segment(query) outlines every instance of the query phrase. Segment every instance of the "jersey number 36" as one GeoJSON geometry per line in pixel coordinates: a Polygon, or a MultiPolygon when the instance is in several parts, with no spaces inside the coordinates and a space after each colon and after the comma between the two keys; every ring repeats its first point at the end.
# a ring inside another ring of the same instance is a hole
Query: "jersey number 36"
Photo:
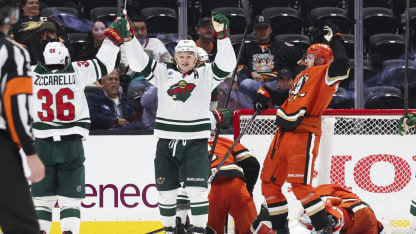
{"type": "Polygon", "coordinates": [[[61,121],[72,121],[75,117],[75,107],[72,103],[68,102],[64,102],[64,96],[66,100],[74,100],[74,94],[72,90],[68,88],[63,88],[58,91],[55,96],[55,106],[53,106],[54,102],[53,94],[47,89],[40,89],[37,94],[38,99],[42,100],[42,111],[37,112],[38,116],[41,121],[50,122],[54,120],[55,118],[61,121]],[[55,114],[53,108],[56,110],[56,117],[55,114]]]}

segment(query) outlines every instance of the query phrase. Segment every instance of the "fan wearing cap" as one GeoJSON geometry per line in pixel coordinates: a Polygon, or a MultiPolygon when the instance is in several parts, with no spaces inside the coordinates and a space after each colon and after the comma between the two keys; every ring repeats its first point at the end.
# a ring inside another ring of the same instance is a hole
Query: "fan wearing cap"
{"type": "MultiPolygon", "coordinates": [[[[63,234],[80,234],[81,201],[85,196],[85,181],[84,154],[82,138],[89,136],[90,116],[84,90],[87,85],[101,78],[114,69],[117,55],[119,51],[119,42],[132,33],[127,30],[127,20],[123,17],[112,23],[105,31],[106,36],[95,58],[84,61],[71,62],[70,54],[66,46],[61,41],[53,40],[49,42],[44,46],[41,60],[32,68],[33,74],[33,91],[35,99],[33,103],[33,130],[35,138],[35,149],[46,168],[46,177],[40,182],[32,184],[31,191],[42,234],[49,234],[52,224],[53,210],[57,199],[59,199],[60,211],[60,224],[63,234]]],[[[109,84],[109,96],[113,96],[114,89],[112,84],[109,84]]]]}
{"type": "Polygon", "coordinates": [[[302,49],[289,43],[276,42],[271,40],[272,29],[270,20],[268,17],[261,15],[257,15],[253,23],[253,32],[256,36],[256,40],[246,44],[242,53],[241,59],[238,66],[238,78],[240,91],[247,95],[252,101],[256,94],[256,92],[260,86],[267,86],[273,89],[277,88],[275,81],[281,68],[289,69],[293,72],[302,58],[305,51],[302,49]]]}
{"type": "Polygon", "coordinates": [[[155,177],[156,187],[159,192],[159,207],[162,223],[165,228],[165,233],[174,233],[175,227],[176,197],[181,182],[183,182],[191,203],[190,223],[193,225],[191,233],[204,233],[208,218],[208,185],[207,181],[210,174],[210,164],[207,151],[211,128],[209,108],[212,90],[230,74],[236,65],[236,59],[230,39],[229,26],[229,21],[224,15],[213,13],[211,22],[217,41],[218,52],[213,61],[196,67],[198,60],[197,46],[193,40],[180,40],[175,47],[174,61],[170,63],[163,63],[155,61],[146,54],[136,37],[125,43],[127,58],[129,65],[132,69],[141,73],[145,79],[157,87],[158,105],[154,134],[158,139],[155,161],[155,177]]]}
{"type": "MultiPolygon", "coordinates": [[[[314,170],[314,163],[318,153],[321,134],[321,118],[322,114],[328,106],[341,81],[348,78],[350,70],[348,59],[341,34],[337,33],[337,28],[330,25],[325,25],[320,29],[324,32],[321,44],[313,44],[307,49],[305,63],[307,68],[297,75],[285,101],[276,111],[276,124],[278,128],[264,162],[261,175],[262,185],[262,193],[267,202],[268,212],[271,218],[272,228],[279,233],[289,233],[288,226],[288,204],[286,198],[282,192],[284,182],[290,183],[296,198],[300,201],[310,219],[317,233],[327,234],[332,232],[325,209],[325,205],[321,198],[314,192],[311,184],[314,170]]],[[[274,98],[270,89],[266,86],[259,89],[254,104],[255,111],[261,111],[268,108],[268,101],[274,98]]]]}
{"type": "Polygon", "coordinates": [[[195,41],[197,46],[203,48],[208,54],[210,62],[211,61],[213,61],[217,52],[217,47],[215,42],[214,31],[210,24],[211,18],[209,17],[201,17],[198,22],[199,23],[195,26],[198,37],[196,41],[195,41]]]}

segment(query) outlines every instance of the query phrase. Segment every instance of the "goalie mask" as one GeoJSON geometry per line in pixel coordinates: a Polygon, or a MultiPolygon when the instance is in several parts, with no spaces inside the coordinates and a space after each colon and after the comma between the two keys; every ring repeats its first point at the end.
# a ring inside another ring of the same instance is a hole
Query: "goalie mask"
{"type": "Polygon", "coordinates": [[[19,10],[18,1],[16,0],[0,0],[0,25],[9,24],[14,24],[18,21],[19,17],[19,10]]]}
{"type": "Polygon", "coordinates": [[[306,54],[314,54],[316,59],[321,58],[323,58],[323,62],[322,64],[333,62],[333,55],[332,50],[329,45],[325,44],[313,44],[307,49],[306,54]]]}
{"type": "Polygon", "coordinates": [[[43,54],[43,63],[44,67],[50,70],[57,69],[66,69],[69,64],[70,64],[70,57],[69,52],[65,45],[61,42],[59,42],[53,41],[55,42],[51,42],[47,43],[44,49],[43,54]]]}

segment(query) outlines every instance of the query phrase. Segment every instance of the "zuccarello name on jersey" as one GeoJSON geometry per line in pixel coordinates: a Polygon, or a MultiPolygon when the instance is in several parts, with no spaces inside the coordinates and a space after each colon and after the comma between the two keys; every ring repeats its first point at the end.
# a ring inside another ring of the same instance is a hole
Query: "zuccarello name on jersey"
{"type": "Polygon", "coordinates": [[[35,75],[35,79],[34,84],[37,85],[41,86],[56,85],[71,85],[75,84],[75,75],[73,74],[51,74],[49,75],[35,75]]]}

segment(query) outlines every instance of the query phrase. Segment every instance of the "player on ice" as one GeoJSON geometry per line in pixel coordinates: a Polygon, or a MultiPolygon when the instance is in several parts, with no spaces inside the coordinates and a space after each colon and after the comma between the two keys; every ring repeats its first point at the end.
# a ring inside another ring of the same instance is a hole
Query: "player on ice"
{"type": "Polygon", "coordinates": [[[209,108],[212,90],[232,72],[236,65],[236,59],[230,39],[228,18],[220,14],[213,13],[211,21],[217,39],[218,52],[213,62],[196,67],[198,60],[196,43],[191,40],[180,40],[175,48],[174,63],[163,63],[157,62],[147,56],[139,42],[134,38],[128,39],[125,43],[127,58],[129,65],[134,71],[139,72],[151,83],[157,87],[158,105],[154,134],[158,139],[155,160],[155,174],[156,186],[160,196],[159,207],[162,222],[166,233],[174,233],[175,229],[177,193],[182,181],[190,200],[191,213],[190,217],[191,233],[204,233],[208,218],[208,194],[207,181],[210,174],[210,163],[207,150],[211,127],[209,108]]]}
{"type": "Polygon", "coordinates": [[[52,211],[58,199],[60,209],[60,221],[61,229],[64,234],[78,234],[80,230],[80,219],[81,201],[85,196],[85,184],[84,153],[82,139],[89,134],[90,120],[89,112],[84,90],[85,86],[101,78],[114,69],[116,59],[119,47],[125,37],[131,34],[127,29],[127,21],[124,17],[114,22],[104,32],[106,37],[95,59],[84,61],[72,62],[68,50],[62,42],[54,41],[49,42],[44,46],[42,61],[33,67],[33,90],[35,98],[33,111],[34,121],[33,126],[35,139],[35,148],[46,169],[45,179],[38,183],[32,183],[32,195],[42,234],[49,234],[52,223],[52,211]]]}

